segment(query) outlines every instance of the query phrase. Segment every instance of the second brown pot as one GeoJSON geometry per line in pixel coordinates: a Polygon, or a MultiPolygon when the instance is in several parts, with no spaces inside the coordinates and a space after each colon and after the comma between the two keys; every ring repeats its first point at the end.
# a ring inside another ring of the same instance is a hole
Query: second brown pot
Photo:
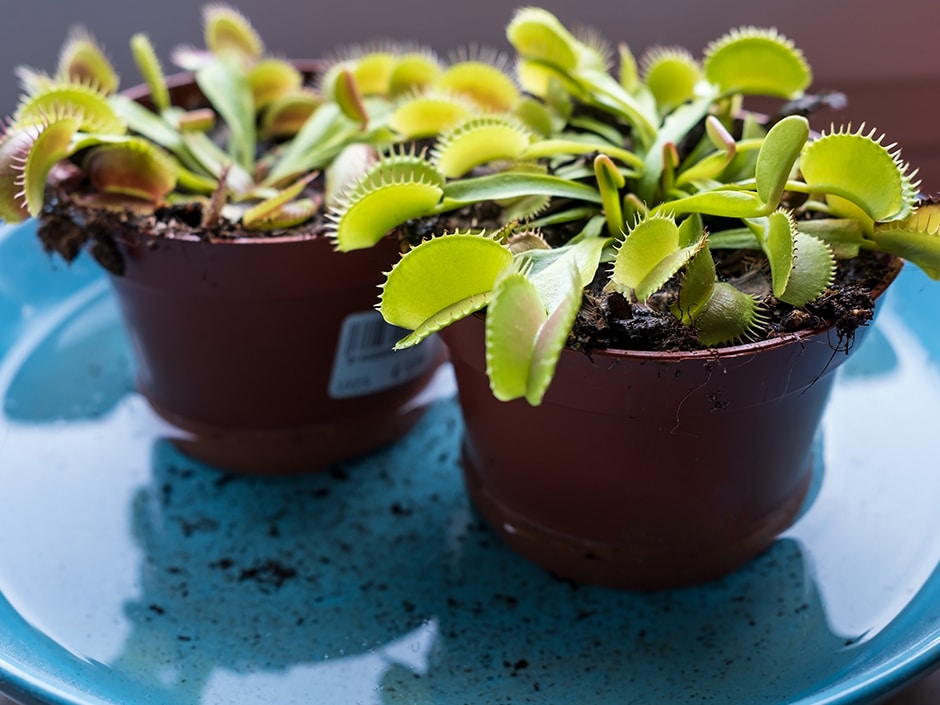
{"type": "Polygon", "coordinates": [[[634,589],[669,588],[703,582],[731,572],[767,548],[795,519],[805,498],[812,474],[812,446],[834,379],[834,372],[865,337],[865,327],[847,339],[829,329],[718,350],[672,353],[605,350],[591,356],[565,349],[542,405],[533,408],[523,400],[499,402],[490,393],[484,356],[484,320],[472,316],[442,331],[454,366],[466,426],[462,445],[465,481],[471,500],[491,526],[517,552],[556,575],[579,582],[634,589]]]}

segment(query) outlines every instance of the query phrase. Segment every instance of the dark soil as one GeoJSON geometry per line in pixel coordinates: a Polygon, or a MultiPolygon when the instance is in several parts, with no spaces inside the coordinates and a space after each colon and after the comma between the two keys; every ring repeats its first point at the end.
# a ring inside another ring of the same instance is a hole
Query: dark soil
{"type": "MultiPolygon", "coordinates": [[[[834,326],[841,337],[849,339],[854,331],[871,320],[875,309],[871,291],[883,283],[884,277],[892,270],[893,258],[882,253],[862,252],[857,259],[838,261],[834,285],[816,301],[799,309],[772,297],[769,266],[762,252],[756,251],[716,251],[716,266],[721,280],[732,282],[747,292],[758,296],[763,304],[762,312],[769,321],[760,336],[749,340],[771,339],[785,334],[834,326]]],[[[621,294],[603,291],[609,275],[609,266],[601,266],[593,283],[588,288],[568,342],[569,347],[587,352],[608,348],[647,351],[688,351],[701,349],[695,329],[678,321],[669,309],[678,281],[673,282],[644,304],[630,301],[621,294]]],[[[469,209],[440,217],[407,224],[400,234],[405,241],[413,245],[428,237],[458,229],[495,228],[498,208],[469,209]]],[[[581,228],[575,224],[566,231],[561,229],[543,234],[553,246],[561,245],[581,228]]]]}
{"type": "MultiPolygon", "coordinates": [[[[221,217],[210,226],[203,225],[203,209],[197,204],[169,205],[154,209],[149,206],[139,211],[125,207],[125,201],[116,202],[111,210],[82,205],[82,195],[93,192],[82,172],[60,164],[47,189],[46,204],[39,220],[38,235],[45,250],[60,256],[68,263],[86,249],[107,272],[119,275],[124,272],[124,262],[116,242],[129,232],[150,233],[158,237],[171,236],[203,239],[210,241],[241,238],[278,237],[286,235],[315,237],[325,235],[328,223],[322,210],[307,223],[289,230],[244,231],[236,224],[221,217]]],[[[317,199],[323,194],[322,177],[307,186],[311,196],[317,199]]]]}
{"type": "MultiPolygon", "coordinates": [[[[757,338],[751,340],[771,339],[784,334],[835,326],[841,338],[848,339],[859,326],[867,324],[873,318],[874,308],[872,292],[892,269],[892,258],[881,254],[865,252],[856,259],[839,262],[834,285],[816,301],[800,309],[779,301],[770,295],[770,280],[767,265],[761,253],[753,252],[743,257],[748,267],[739,277],[749,280],[747,289],[752,292],[762,292],[763,312],[768,318],[768,324],[757,338]]],[[[607,273],[602,270],[586,294],[568,344],[573,348],[589,352],[605,348],[652,351],[686,351],[700,349],[694,328],[682,324],[668,311],[671,298],[669,287],[645,304],[628,301],[622,294],[602,292],[607,273]]],[[[724,279],[738,279],[727,275],[729,261],[719,259],[716,263],[724,279]]]]}

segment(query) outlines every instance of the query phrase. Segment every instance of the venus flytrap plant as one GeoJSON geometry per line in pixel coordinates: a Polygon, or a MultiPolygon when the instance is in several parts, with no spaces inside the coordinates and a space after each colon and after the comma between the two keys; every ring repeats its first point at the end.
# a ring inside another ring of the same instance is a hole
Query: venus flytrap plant
{"type": "Polygon", "coordinates": [[[630,306],[668,313],[691,328],[701,346],[722,346],[767,335],[768,310],[781,304],[797,309],[811,304],[832,286],[838,261],[871,250],[905,257],[940,279],[940,205],[916,201],[917,182],[893,145],[886,146],[874,130],[839,128],[813,136],[806,118],[791,114],[768,122],[743,110],[744,98],[753,94],[790,100],[801,96],[812,80],[811,70],[796,46],[773,30],[741,28],[710,44],[700,63],[680,49],[654,49],[639,63],[625,45],[619,48],[620,77],[608,73],[603,47],[580,40],[544,9],[526,8],[516,13],[506,32],[517,53],[517,77],[530,102],[480,118],[466,118],[444,130],[429,153],[393,155],[380,160],[332,213],[340,247],[366,246],[396,227],[426,232],[428,222],[436,235],[413,246],[387,276],[379,307],[387,321],[413,331],[397,345],[408,347],[457,320],[485,308],[487,364],[493,392],[500,399],[524,398],[537,405],[549,384],[562,347],[573,338],[572,328],[585,295],[623,295],[630,306]],[[742,254],[756,262],[752,273],[723,272],[723,263],[742,254]],[[537,204],[531,211],[509,209],[518,202],[537,204]],[[753,287],[754,278],[768,280],[765,287],[753,287]]]}
{"type": "MultiPolygon", "coordinates": [[[[171,54],[175,64],[191,72],[206,102],[175,106],[157,52],[144,34],[135,35],[129,44],[147,92],[147,103],[117,93],[118,77],[101,48],[84,30],[69,36],[53,76],[26,67],[18,70],[25,94],[0,143],[0,218],[13,222],[39,215],[47,205],[49,175],[71,179],[67,198],[78,207],[146,216],[163,207],[195,209],[203,215],[198,226],[221,238],[234,231],[244,238],[318,222],[325,203],[340,201],[348,186],[392,145],[435,136],[456,122],[507,109],[521,100],[515,84],[499,66],[474,57],[447,65],[429,51],[391,44],[346,51],[325,66],[315,85],[292,63],[268,55],[262,39],[244,16],[225,4],[209,4],[203,9],[205,48],[179,47],[171,54]]],[[[402,168],[385,164],[368,183],[393,184],[402,168]]],[[[472,153],[473,145],[459,139],[449,152],[472,153]]],[[[442,151],[443,165],[456,161],[442,151]]]]}

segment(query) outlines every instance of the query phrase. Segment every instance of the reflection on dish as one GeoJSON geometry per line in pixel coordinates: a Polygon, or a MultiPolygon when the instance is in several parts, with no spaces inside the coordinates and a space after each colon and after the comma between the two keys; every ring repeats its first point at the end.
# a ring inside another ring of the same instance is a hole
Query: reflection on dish
{"type": "MultiPolygon", "coordinates": [[[[32,313],[0,291],[0,331],[17,331],[0,360],[0,475],[5,503],[0,518],[0,682],[4,663],[29,663],[35,680],[65,689],[80,681],[96,698],[71,693],[69,703],[240,703],[322,702],[379,705],[410,703],[584,702],[587,691],[595,703],[700,701],[709,698],[769,705],[843,692],[868,663],[869,671],[940,635],[940,616],[924,607],[937,601],[940,537],[934,512],[940,479],[919,465],[940,407],[940,379],[923,341],[893,306],[879,320],[880,334],[841,373],[819,444],[819,488],[812,503],[792,530],[742,572],[699,588],[642,595],[578,587],[554,579],[508,552],[470,510],[462,489],[458,467],[461,420],[454,399],[439,400],[414,432],[394,447],[314,476],[264,481],[225,474],[183,457],[167,439],[175,434],[132,389],[129,355],[113,301],[103,283],[77,272],[70,292],[32,313]],[[861,402],[882,411],[874,420],[861,402]]],[[[42,275],[21,286],[44,287],[42,275]]]]}
{"type": "Polygon", "coordinates": [[[833,630],[854,640],[870,639],[894,619],[931,576],[940,561],[940,532],[928,530],[937,514],[938,488],[935,459],[919,450],[936,434],[936,421],[940,416],[940,371],[919,339],[903,322],[892,297],[878,319],[878,335],[842,368],[840,381],[830,401],[824,423],[824,461],[826,466],[843,465],[846,471],[827,476],[817,500],[818,510],[809,512],[787,535],[799,541],[812,565],[812,576],[822,595],[827,618],[833,630]],[[858,483],[868,483],[860,493],[858,483]]]}

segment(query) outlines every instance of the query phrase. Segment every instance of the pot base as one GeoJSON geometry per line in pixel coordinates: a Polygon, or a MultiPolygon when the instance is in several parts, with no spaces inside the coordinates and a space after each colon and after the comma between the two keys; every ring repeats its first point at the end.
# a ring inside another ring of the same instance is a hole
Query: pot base
{"type": "Polygon", "coordinates": [[[600,542],[555,531],[530,520],[489,494],[464,441],[462,448],[464,482],[473,505],[496,533],[515,551],[528,560],[560,578],[610,588],[648,591],[683,587],[707,582],[731,573],[764,551],[794,522],[807,496],[812,477],[812,462],[808,465],[791,496],[774,510],[725,543],[711,544],[700,539],[672,543],[649,536],[617,543],[600,542]]]}
{"type": "Polygon", "coordinates": [[[141,393],[158,415],[181,432],[167,439],[181,452],[194,459],[232,473],[259,476],[288,476],[320,471],[338,462],[370,453],[396,442],[410,432],[422,417],[432,402],[440,396],[440,366],[414,381],[408,389],[413,395],[398,399],[397,405],[374,407],[354,416],[340,415],[322,422],[293,428],[248,429],[214,426],[185,419],[162,408],[141,388],[141,393]]]}

